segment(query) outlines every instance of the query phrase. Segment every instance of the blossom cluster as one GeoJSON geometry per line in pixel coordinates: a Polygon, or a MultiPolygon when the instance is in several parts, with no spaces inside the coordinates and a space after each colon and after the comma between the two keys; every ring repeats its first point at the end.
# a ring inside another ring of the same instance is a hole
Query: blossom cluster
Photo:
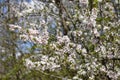
{"type": "Polygon", "coordinates": [[[117,16],[120,14],[116,14],[114,7],[110,1],[96,0],[93,1],[93,5],[94,5],[91,10],[89,8],[90,4],[89,0],[72,0],[74,1],[61,0],[61,5],[63,9],[61,13],[60,11],[61,11],[60,7],[56,5],[55,1],[53,0],[53,2],[46,1],[46,3],[39,1],[34,6],[33,11],[28,12],[25,10],[27,12],[21,12],[21,14],[25,15],[25,16],[21,18],[24,18],[19,20],[18,24],[25,27],[23,27],[15,26],[11,25],[10,30],[14,30],[16,28],[20,29],[19,35],[20,39],[25,41],[29,40],[33,42],[37,45],[35,48],[41,48],[41,50],[38,54],[34,54],[30,57],[24,59],[26,68],[30,70],[47,71],[55,72],[57,75],[61,76],[62,73],[63,75],[62,77],[68,78],[66,80],[70,79],[71,80],[94,80],[98,79],[99,80],[109,78],[115,80],[113,79],[118,79],[120,75],[119,74],[120,71],[118,61],[115,60],[119,60],[119,56],[120,34],[119,35],[120,27],[120,21],[117,16]],[[56,34],[52,35],[53,34],[50,34],[48,29],[52,26],[52,27],[56,27],[56,34]],[[64,34],[65,28],[67,25],[68,31],[66,29],[66,34],[64,34]],[[27,13],[27,15],[30,15],[25,18],[27,13]],[[35,14],[35,16],[34,17],[31,15],[35,14]],[[54,23],[56,24],[53,26],[53,22],[54,23]]]}
{"type": "MultiPolygon", "coordinates": [[[[43,54],[39,55],[39,61],[33,61],[28,58],[29,59],[25,59],[25,67],[26,65],[27,69],[29,69],[32,70],[30,69],[40,70],[44,71],[50,69],[48,70],[52,71],[56,70],[60,68],[60,67],[59,63],[58,65],[56,61],[57,57],[49,57],[45,55],[41,55],[43,54]],[[56,62],[56,63],[55,64],[55,62],[56,62]]],[[[37,56],[31,56],[31,58],[38,58],[38,54],[37,56]]]]}

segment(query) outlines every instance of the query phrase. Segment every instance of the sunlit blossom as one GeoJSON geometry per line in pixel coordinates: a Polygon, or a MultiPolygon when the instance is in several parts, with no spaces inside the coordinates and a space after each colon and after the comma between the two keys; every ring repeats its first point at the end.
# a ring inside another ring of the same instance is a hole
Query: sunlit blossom
{"type": "Polygon", "coordinates": [[[102,0],[98,0],[98,2],[102,2],[102,0]]]}
{"type": "Polygon", "coordinates": [[[87,53],[87,51],[84,47],[82,50],[83,55],[85,53],[87,53]]]}
{"type": "Polygon", "coordinates": [[[32,69],[36,66],[35,65],[30,59],[25,59],[26,64],[25,62],[25,64],[28,69],[32,69]]]}
{"type": "Polygon", "coordinates": [[[12,32],[13,31],[16,29],[20,29],[18,30],[22,29],[22,27],[17,25],[11,24],[9,24],[9,28],[12,32]]]}
{"type": "Polygon", "coordinates": [[[88,0],[78,0],[81,2],[79,3],[88,4],[88,0]]]}
{"type": "Polygon", "coordinates": [[[39,33],[39,31],[38,30],[28,29],[29,34],[34,35],[40,34],[39,33]]]}
{"type": "Polygon", "coordinates": [[[97,29],[95,27],[93,31],[95,35],[96,36],[98,36],[96,37],[100,36],[100,35],[97,29]]]}

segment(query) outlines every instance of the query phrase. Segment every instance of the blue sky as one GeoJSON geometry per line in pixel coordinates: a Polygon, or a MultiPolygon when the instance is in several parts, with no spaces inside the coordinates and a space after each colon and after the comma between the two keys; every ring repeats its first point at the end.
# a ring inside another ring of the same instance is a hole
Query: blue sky
{"type": "MultiPolygon", "coordinates": [[[[7,13],[7,6],[3,6],[5,7],[2,7],[2,11],[4,14],[7,13]]],[[[0,3],[3,3],[7,0],[0,0],[0,3]]],[[[24,0],[29,3],[33,1],[31,0],[24,0]]],[[[16,2],[21,2],[21,0],[16,0],[16,2]]]]}

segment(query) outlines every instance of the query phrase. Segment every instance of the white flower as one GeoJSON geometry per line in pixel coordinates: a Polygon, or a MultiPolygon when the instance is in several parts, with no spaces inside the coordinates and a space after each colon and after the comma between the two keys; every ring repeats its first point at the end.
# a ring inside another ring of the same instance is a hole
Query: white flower
{"type": "Polygon", "coordinates": [[[54,6],[53,11],[54,13],[59,14],[59,10],[55,7],[54,6]]]}
{"type": "Polygon", "coordinates": [[[81,49],[83,47],[79,44],[78,46],[77,44],[76,50],[79,52],[81,49]]]}
{"type": "Polygon", "coordinates": [[[84,19],[84,16],[80,15],[79,14],[79,19],[82,20],[84,19]]]}
{"type": "Polygon", "coordinates": [[[117,77],[116,73],[112,71],[108,71],[107,75],[111,78],[115,79],[117,77]]]}
{"type": "Polygon", "coordinates": [[[55,7],[53,3],[50,3],[49,6],[49,8],[51,8],[55,7]]]}
{"type": "Polygon", "coordinates": [[[98,33],[98,32],[96,28],[95,27],[93,31],[95,35],[96,34],[98,33]]]}
{"type": "Polygon", "coordinates": [[[98,2],[102,2],[102,0],[98,0],[98,2]]]}
{"type": "Polygon", "coordinates": [[[33,9],[29,9],[22,11],[20,14],[20,16],[25,15],[31,13],[32,13],[33,9]]]}
{"type": "Polygon", "coordinates": [[[70,42],[70,40],[68,36],[63,36],[63,41],[66,42],[70,42]]]}
{"type": "Polygon", "coordinates": [[[45,20],[42,19],[40,22],[41,24],[41,26],[45,26],[46,24],[45,20]]]}
{"type": "Polygon", "coordinates": [[[106,56],[110,59],[112,59],[114,56],[115,55],[109,54],[106,56]]]}
{"type": "Polygon", "coordinates": [[[76,37],[76,33],[78,32],[74,31],[73,30],[72,34],[75,38],[76,37]]]}
{"type": "Polygon", "coordinates": [[[104,54],[106,54],[106,50],[105,46],[100,46],[101,52],[104,54]]]}
{"type": "MultiPolygon", "coordinates": [[[[99,52],[100,50],[99,46],[98,48],[97,46],[95,49],[95,52],[99,52]]],[[[94,40],[94,42],[95,42],[95,41],[94,40]]]]}
{"type": "Polygon", "coordinates": [[[51,62],[51,67],[50,68],[54,71],[55,68],[59,68],[61,66],[56,64],[57,63],[51,62]]]}
{"type": "Polygon", "coordinates": [[[45,69],[46,71],[46,66],[45,65],[40,68],[44,71],[45,69]]]}
{"type": "Polygon", "coordinates": [[[74,55],[71,54],[68,58],[68,61],[74,64],[76,64],[76,63],[73,57],[74,55]]]}
{"type": "Polygon", "coordinates": [[[100,36],[100,35],[96,28],[94,28],[93,32],[95,35],[96,36],[100,36]]]}
{"type": "Polygon", "coordinates": [[[39,2],[37,6],[38,9],[43,10],[45,6],[45,4],[43,2],[39,2]]]}
{"type": "Polygon", "coordinates": [[[94,16],[95,20],[97,18],[98,10],[99,9],[93,8],[92,11],[92,16],[94,16]]]}
{"type": "Polygon", "coordinates": [[[77,34],[79,36],[83,35],[82,34],[82,31],[78,31],[77,34]]]}
{"type": "Polygon", "coordinates": [[[46,61],[48,60],[48,56],[44,55],[45,56],[42,56],[41,60],[46,61]]]}
{"type": "Polygon", "coordinates": [[[20,31],[21,27],[21,26],[16,25],[12,24],[9,24],[9,29],[12,31],[16,30],[14,29],[19,29],[20,31]]]}
{"type": "Polygon", "coordinates": [[[100,66],[100,70],[104,72],[106,72],[106,70],[104,66],[102,66],[101,68],[100,66]]]}
{"type": "Polygon", "coordinates": [[[95,76],[93,75],[89,77],[90,80],[94,80],[95,76]]]}
{"type": "Polygon", "coordinates": [[[54,57],[50,57],[49,60],[54,61],[55,61],[55,58],[54,57]]]}
{"type": "Polygon", "coordinates": [[[28,29],[29,34],[34,35],[40,34],[39,33],[39,31],[38,30],[28,29]]]}
{"type": "Polygon", "coordinates": [[[70,40],[68,36],[62,36],[64,37],[57,36],[58,42],[61,43],[66,43],[70,42],[70,40]]]}
{"type": "Polygon", "coordinates": [[[87,24],[88,22],[85,18],[83,21],[84,24],[87,24]]]}
{"type": "Polygon", "coordinates": [[[88,4],[88,0],[79,0],[80,3],[84,4],[88,4]]]}
{"type": "Polygon", "coordinates": [[[105,30],[109,30],[110,28],[111,27],[104,26],[103,30],[104,29],[105,30]]]}
{"type": "Polygon", "coordinates": [[[44,65],[45,64],[47,63],[44,61],[40,61],[40,63],[44,65]]]}
{"type": "Polygon", "coordinates": [[[45,39],[43,39],[41,40],[42,44],[47,44],[49,42],[45,39]]]}
{"type": "Polygon", "coordinates": [[[86,33],[85,31],[84,35],[88,35],[87,31],[86,33]]]}
{"type": "Polygon", "coordinates": [[[56,49],[57,48],[56,44],[52,43],[51,45],[50,43],[50,47],[53,49],[56,49]]]}
{"type": "Polygon", "coordinates": [[[25,59],[25,65],[28,69],[32,69],[35,68],[35,64],[29,59],[25,59]]]}
{"type": "Polygon", "coordinates": [[[82,53],[87,53],[86,49],[84,47],[82,50],[82,53]]]}
{"type": "Polygon", "coordinates": [[[86,73],[86,71],[82,71],[81,74],[85,75],[86,73]]]}
{"type": "Polygon", "coordinates": [[[73,79],[74,80],[78,80],[80,78],[78,76],[74,76],[73,79]]]}

